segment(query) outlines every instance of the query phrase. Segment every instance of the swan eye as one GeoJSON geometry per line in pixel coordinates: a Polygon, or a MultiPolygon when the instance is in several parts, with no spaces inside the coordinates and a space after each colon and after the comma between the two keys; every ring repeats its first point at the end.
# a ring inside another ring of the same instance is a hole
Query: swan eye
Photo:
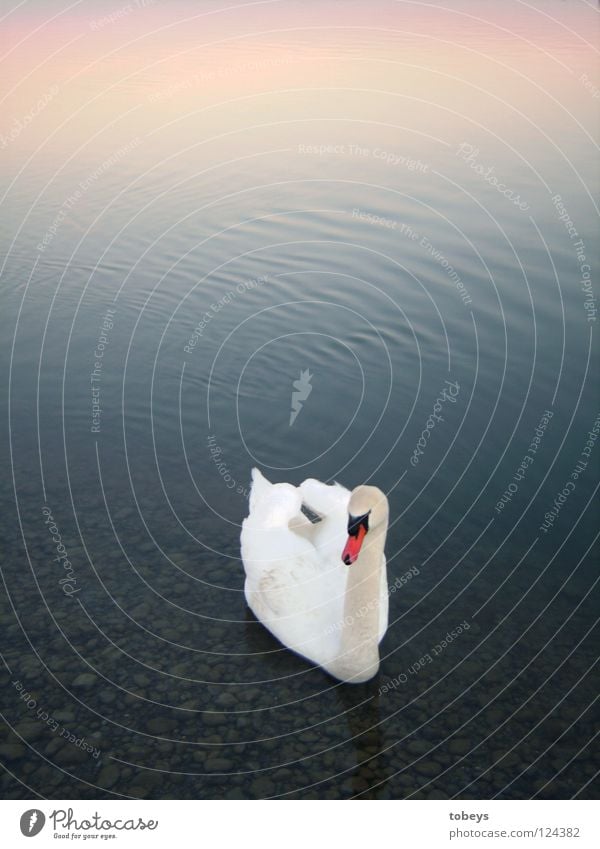
{"type": "Polygon", "coordinates": [[[358,535],[360,527],[363,526],[366,533],[369,529],[369,528],[369,513],[359,516],[349,516],[348,525],[348,536],[354,537],[358,535]]]}

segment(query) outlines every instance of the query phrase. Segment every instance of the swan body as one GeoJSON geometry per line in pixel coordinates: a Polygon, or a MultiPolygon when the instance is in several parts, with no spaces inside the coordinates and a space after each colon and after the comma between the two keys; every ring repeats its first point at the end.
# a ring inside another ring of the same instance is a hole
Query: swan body
{"type": "Polygon", "coordinates": [[[313,479],[306,480],[298,487],[285,483],[271,484],[258,469],[253,469],[248,516],[242,524],[241,551],[245,572],[245,599],[256,617],[285,646],[325,669],[329,674],[345,682],[358,683],[372,678],[379,669],[379,643],[388,629],[388,592],[384,548],[388,517],[388,506],[386,496],[376,487],[360,486],[351,492],[339,484],[327,485],[313,479]],[[320,519],[314,524],[303,511],[306,507],[320,519]]]}

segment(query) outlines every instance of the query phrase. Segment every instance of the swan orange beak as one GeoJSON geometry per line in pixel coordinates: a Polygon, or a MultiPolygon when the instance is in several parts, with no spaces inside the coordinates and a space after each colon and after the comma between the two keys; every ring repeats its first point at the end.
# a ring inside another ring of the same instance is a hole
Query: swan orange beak
{"type": "Polygon", "coordinates": [[[350,565],[356,561],[358,557],[365,537],[367,532],[366,528],[361,524],[358,529],[357,534],[349,536],[345,547],[342,554],[342,560],[346,565],[350,565]]]}

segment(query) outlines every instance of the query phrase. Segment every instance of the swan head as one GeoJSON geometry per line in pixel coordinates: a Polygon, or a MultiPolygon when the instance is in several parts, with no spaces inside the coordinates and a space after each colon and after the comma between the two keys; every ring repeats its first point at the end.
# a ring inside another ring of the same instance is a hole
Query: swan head
{"type": "Polygon", "coordinates": [[[388,502],[384,493],[377,487],[362,485],[353,490],[348,505],[348,539],[342,554],[342,561],[349,566],[357,560],[364,542],[368,534],[387,526],[388,516],[388,502]]]}

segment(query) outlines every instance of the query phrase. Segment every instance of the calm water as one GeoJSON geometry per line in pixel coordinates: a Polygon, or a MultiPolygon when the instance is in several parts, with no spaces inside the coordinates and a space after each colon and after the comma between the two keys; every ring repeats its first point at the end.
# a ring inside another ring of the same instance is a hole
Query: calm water
{"type": "Polygon", "coordinates": [[[2,571],[2,792],[5,797],[390,798],[590,797],[594,794],[598,588],[595,569],[598,406],[597,379],[597,149],[597,8],[578,0],[430,3],[261,2],[228,8],[216,2],[114,4],[31,0],[1,20],[13,50],[2,58],[0,336],[3,384],[2,571]],[[273,480],[371,482],[388,492],[393,517],[387,544],[391,618],[378,678],[363,686],[344,686],[285,651],[245,608],[238,538],[253,464],[273,480]],[[307,399],[290,425],[293,384],[300,379],[307,399]]]}

